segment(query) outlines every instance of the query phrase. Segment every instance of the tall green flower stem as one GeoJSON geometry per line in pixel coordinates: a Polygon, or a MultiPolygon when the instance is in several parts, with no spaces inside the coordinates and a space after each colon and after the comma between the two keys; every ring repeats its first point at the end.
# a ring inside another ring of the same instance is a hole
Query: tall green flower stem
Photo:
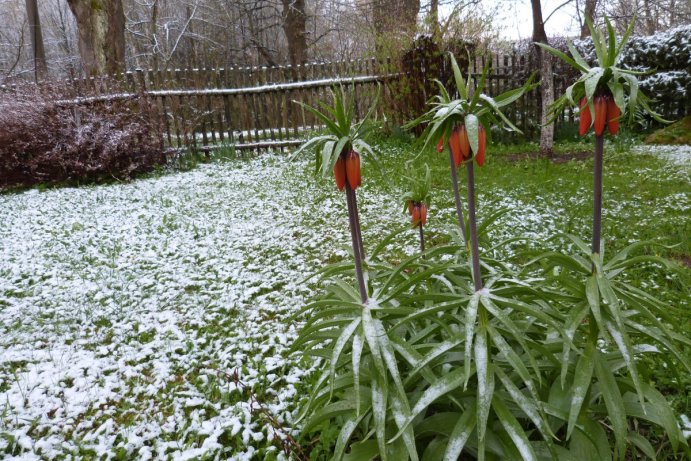
{"type": "Polygon", "coordinates": [[[465,245],[468,246],[468,237],[462,207],[460,194],[459,189],[455,164],[453,154],[451,148],[449,148],[449,157],[452,181],[454,192],[455,204],[456,208],[457,216],[461,230],[465,245]]]}
{"type": "Polygon", "coordinates": [[[421,221],[418,225],[419,229],[419,235],[421,252],[424,252],[425,250],[424,237],[423,225],[421,221]]]}
{"type": "Polygon", "coordinates": [[[474,162],[471,160],[466,162],[468,183],[468,210],[470,234],[471,253],[474,288],[477,292],[483,288],[480,267],[479,248],[476,221],[476,210],[475,191],[474,168],[474,162]]]}
{"type": "Polygon", "coordinates": [[[351,237],[355,264],[355,271],[362,303],[367,303],[368,299],[362,266],[363,253],[362,248],[357,206],[357,200],[355,192],[347,182],[345,187],[351,237]]]}
{"type": "Polygon", "coordinates": [[[356,227],[357,235],[358,246],[358,250],[360,254],[361,261],[365,261],[365,255],[363,243],[362,238],[361,228],[359,216],[359,210],[357,206],[357,201],[355,192],[353,189],[353,203],[355,204],[354,209],[354,218],[356,227]]]}
{"type": "MultiPolygon", "coordinates": [[[[602,210],[602,178],[603,162],[604,140],[604,135],[600,135],[595,137],[594,166],[593,223],[592,248],[592,254],[600,254],[601,248],[601,232],[602,210]]],[[[593,271],[596,269],[593,264],[593,271]]]]}
{"type": "Polygon", "coordinates": [[[362,302],[368,302],[367,291],[362,266],[365,256],[355,190],[361,183],[361,173],[360,164],[361,158],[372,161],[378,165],[374,149],[364,140],[367,130],[367,120],[374,114],[379,94],[378,92],[371,106],[362,120],[355,122],[355,98],[347,98],[346,91],[343,85],[330,90],[334,106],[319,102],[321,110],[295,100],[303,109],[309,112],[326,127],[325,133],[311,138],[304,143],[291,155],[291,160],[304,151],[311,151],[315,153],[315,172],[324,176],[333,175],[337,189],[342,192],[345,188],[356,275],[362,302]]]}

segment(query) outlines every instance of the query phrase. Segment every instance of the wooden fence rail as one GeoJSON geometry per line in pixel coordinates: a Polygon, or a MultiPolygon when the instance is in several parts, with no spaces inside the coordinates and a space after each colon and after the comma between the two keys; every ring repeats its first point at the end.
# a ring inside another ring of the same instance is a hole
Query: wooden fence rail
{"type": "MultiPolygon", "coordinates": [[[[414,80],[425,77],[412,77],[388,61],[363,59],[343,62],[314,63],[301,66],[231,68],[227,69],[137,70],[109,78],[76,79],[63,82],[70,99],[61,102],[82,105],[115,99],[142,98],[156,114],[168,146],[207,150],[232,145],[237,149],[280,148],[297,144],[309,132],[321,129],[323,125],[312,114],[292,101],[300,101],[313,106],[321,101],[329,102],[329,87],[342,84],[355,102],[355,117],[360,119],[379,92],[382,99],[375,114],[399,125],[411,118],[411,94],[424,102],[431,96],[426,89],[434,86],[414,80]]],[[[487,65],[493,70],[488,77],[485,93],[494,96],[524,83],[534,65],[529,54],[480,54],[467,63],[471,78],[477,79],[487,65]]],[[[505,110],[506,115],[530,139],[539,132],[539,90],[532,90],[505,110]]],[[[555,94],[562,94],[573,79],[571,71],[559,64],[555,64],[555,94]]],[[[669,105],[657,109],[673,119],[683,106],[673,100],[669,105]]],[[[567,110],[556,119],[557,127],[575,120],[574,110],[567,110]]],[[[451,73],[447,59],[435,72],[448,77],[451,73]]]]}
{"type": "MultiPolygon", "coordinates": [[[[321,129],[322,122],[293,101],[301,101],[312,106],[330,98],[329,89],[335,85],[343,85],[347,93],[354,101],[355,118],[360,119],[374,100],[378,92],[385,91],[386,82],[397,78],[397,74],[382,76],[362,76],[347,78],[334,78],[311,81],[264,85],[255,87],[218,89],[152,90],[136,93],[120,93],[83,97],[60,101],[61,104],[71,104],[84,105],[111,100],[145,98],[159,116],[163,132],[169,145],[173,147],[187,147],[207,151],[215,148],[232,145],[236,149],[256,149],[268,147],[282,148],[299,143],[305,133],[321,129]]],[[[380,106],[378,114],[383,114],[380,106]]]]}

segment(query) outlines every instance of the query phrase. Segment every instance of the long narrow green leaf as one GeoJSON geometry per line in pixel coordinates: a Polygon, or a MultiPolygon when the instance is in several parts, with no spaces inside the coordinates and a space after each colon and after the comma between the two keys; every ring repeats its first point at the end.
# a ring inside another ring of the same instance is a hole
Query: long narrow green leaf
{"type": "Polygon", "coordinates": [[[314,413],[303,428],[304,433],[308,433],[314,429],[323,422],[345,414],[350,413],[354,410],[355,404],[353,401],[347,400],[340,400],[340,401],[327,405],[321,408],[314,413]]]}
{"type": "Polygon", "coordinates": [[[360,368],[361,358],[364,346],[364,333],[360,331],[353,336],[352,349],[351,353],[352,357],[353,386],[355,395],[356,405],[356,415],[361,415],[362,400],[360,394],[360,368]]]}
{"type": "MultiPolygon", "coordinates": [[[[575,332],[589,312],[589,304],[584,302],[573,308],[572,309],[565,323],[565,334],[570,343],[573,340],[575,332]]],[[[569,367],[570,348],[569,343],[565,341],[563,345],[561,364],[561,372],[560,381],[562,388],[565,386],[569,367]]]]}
{"type": "Polygon", "coordinates": [[[591,19],[586,15],[586,22],[590,32],[597,57],[600,66],[605,67],[607,66],[607,57],[606,55],[607,51],[603,47],[600,33],[593,24],[591,19]]]}
{"type": "Polygon", "coordinates": [[[656,461],[657,457],[657,454],[655,450],[648,440],[639,434],[635,432],[629,432],[627,437],[630,442],[634,445],[646,456],[651,460],[656,461]]]}
{"type": "Polygon", "coordinates": [[[464,385],[464,389],[467,389],[467,384],[471,374],[471,370],[473,338],[476,326],[477,315],[480,298],[480,294],[475,292],[468,302],[466,310],[465,324],[464,326],[465,330],[464,369],[465,374],[464,385]]]}
{"type": "Polygon", "coordinates": [[[333,121],[324,114],[318,110],[302,102],[298,101],[293,101],[302,107],[307,110],[324,123],[330,131],[339,137],[349,134],[345,132],[333,121]]]}
{"type": "Polygon", "coordinates": [[[470,101],[469,110],[473,110],[477,104],[478,100],[484,89],[486,78],[490,71],[491,65],[491,59],[489,64],[486,63],[483,68],[480,79],[477,86],[474,91],[472,100],[470,101]]]}
{"type": "Polygon", "coordinates": [[[600,331],[604,333],[607,331],[603,322],[602,317],[600,301],[600,293],[598,288],[597,277],[596,275],[591,275],[587,280],[585,289],[588,302],[592,314],[600,331]]]}
{"type": "Polygon", "coordinates": [[[605,17],[605,21],[607,30],[608,41],[607,56],[608,59],[606,64],[608,67],[615,65],[616,55],[616,34],[609,19],[610,18],[605,17]]]}
{"type": "Polygon", "coordinates": [[[449,351],[457,347],[464,342],[464,338],[460,335],[448,340],[444,341],[435,345],[432,350],[416,363],[413,369],[407,372],[406,382],[410,382],[416,378],[416,376],[422,369],[426,368],[429,364],[449,351]]]}
{"type": "Polygon", "coordinates": [[[575,68],[584,73],[588,72],[589,68],[582,66],[567,55],[561,51],[554,48],[546,44],[538,42],[535,42],[536,45],[575,68]]]}
{"type": "Polygon", "coordinates": [[[594,341],[590,340],[586,345],[582,356],[580,357],[575,370],[574,382],[572,388],[572,394],[567,431],[567,439],[570,438],[581,410],[581,408],[590,388],[594,365],[593,358],[595,347],[594,341]]]}
{"type": "Polygon", "coordinates": [[[336,441],[334,452],[333,461],[338,461],[342,460],[343,456],[348,445],[349,440],[357,427],[360,423],[364,416],[349,418],[343,425],[336,441]]]}
{"type": "Polygon", "coordinates": [[[361,323],[362,317],[357,317],[349,325],[345,327],[334,345],[330,366],[331,376],[331,393],[333,396],[333,384],[335,380],[336,370],[339,359],[342,352],[350,338],[361,323]]]}
{"type": "Polygon", "coordinates": [[[531,443],[520,424],[498,396],[494,396],[492,402],[492,406],[499,420],[515,445],[521,456],[524,461],[537,461],[537,457],[531,443]]]}
{"type": "Polygon", "coordinates": [[[616,49],[615,54],[618,56],[628,41],[633,31],[636,20],[636,16],[635,13],[616,49]]]}
{"type": "Polygon", "coordinates": [[[592,100],[597,88],[600,81],[604,74],[604,69],[600,67],[590,69],[585,77],[583,81],[585,86],[585,95],[588,100],[592,100]]]}
{"type": "Polygon", "coordinates": [[[607,410],[607,415],[612,426],[615,437],[615,444],[619,459],[624,459],[626,449],[627,421],[622,396],[614,376],[604,357],[599,352],[594,355],[595,373],[599,382],[599,388],[602,393],[607,410]]]}
{"type": "Polygon", "coordinates": [[[465,120],[465,124],[467,132],[469,142],[470,146],[473,156],[478,152],[479,138],[479,122],[477,116],[471,113],[466,115],[465,120]]]}
{"type": "Polygon", "coordinates": [[[463,77],[453,53],[449,52],[450,59],[455,81],[456,86],[460,97],[465,100],[468,100],[468,95],[463,77]]]}
{"type": "Polygon", "coordinates": [[[378,338],[376,327],[369,307],[365,306],[362,313],[362,321],[364,336],[372,357],[375,367],[375,371],[382,377],[386,375],[386,373],[380,348],[378,338]]]}
{"type": "Polygon", "coordinates": [[[475,402],[472,402],[464,411],[456,423],[449,437],[449,439],[443,459],[445,461],[454,461],[458,460],[466,443],[470,437],[475,427],[476,421],[476,412],[477,408],[475,402]]]}
{"type": "Polygon", "coordinates": [[[492,365],[489,361],[489,350],[487,342],[487,331],[481,326],[476,336],[474,348],[474,356],[478,383],[477,392],[477,406],[478,410],[477,421],[478,445],[484,445],[488,419],[494,392],[494,373],[492,365]]]}
{"type": "Polygon", "coordinates": [[[418,414],[427,409],[437,399],[462,386],[464,377],[464,372],[462,368],[457,368],[449,373],[441,377],[437,380],[425,390],[416,403],[411,411],[411,415],[409,419],[394,437],[389,441],[394,441],[403,434],[404,430],[418,414]]]}
{"type": "Polygon", "coordinates": [[[643,383],[643,392],[647,402],[645,406],[642,406],[636,395],[632,393],[627,393],[623,395],[624,406],[627,414],[631,417],[637,418],[654,423],[662,427],[672,446],[673,450],[677,451],[679,444],[685,442],[682,434],[679,428],[674,412],[665,398],[661,393],[648,384],[643,383]]]}
{"type": "Polygon", "coordinates": [[[372,392],[372,405],[373,417],[377,440],[380,452],[380,456],[382,461],[388,460],[386,441],[386,419],[387,397],[388,392],[384,377],[375,373],[372,382],[371,390],[372,392]]]}
{"type": "Polygon", "coordinates": [[[509,377],[498,367],[494,368],[496,374],[504,385],[505,390],[507,391],[513,401],[533,423],[540,433],[540,434],[547,442],[551,442],[551,438],[556,438],[539,407],[539,402],[534,396],[532,401],[522,393],[509,377]]]}
{"type": "Polygon", "coordinates": [[[537,399],[537,391],[535,385],[526,365],[521,359],[514,349],[512,349],[508,343],[496,329],[490,325],[488,325],[488,331],[490,338],[523,381],[535,399],[537,399]]]}
{"type": "Polygon", "coordinates": [[[576,63],[581,67],[578,69],[585,73],[587,73],[590,68],[588,64],[578,51],[570,40],[567,40],[567,47],[576,63]]]}

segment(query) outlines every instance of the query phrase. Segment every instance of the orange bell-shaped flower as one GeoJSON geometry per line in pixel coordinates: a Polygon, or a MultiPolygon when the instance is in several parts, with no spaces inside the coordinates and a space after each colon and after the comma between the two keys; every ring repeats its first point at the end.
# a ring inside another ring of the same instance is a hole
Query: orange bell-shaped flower
{"type": "Polygon", "coordinates": [[[427,219],[427,214],[428,208],[426,204],[425,203],[421,203],[419,207],[420,209],[420,221],[423,226],[426,225],[427,219]]]}
{"type": "Polygon", "coordinates": [[[360,156],[356,151],[351,151],[346,154],[345,164],[346,170],[346,176],[349,186],[354,190],[361,185],[361,179],[360,156]]]}
{"type": "Polygon", "coordinates": [[[444,136],[440,137],[436,147],[437,152],[440,153],[443,151],[444,145],[444,136]]]}
{"type": "Polygon", "coordinates": [[[610,134],[615,135],[618,131],[620,123],[621,111],[614,100],[614,98],[610,97],[607,102],[607,124],[610,134]]]}
{"type": "Polygon", "coordinates": [[[584,136],[589,129],[592,123],[592,116],[589,107],[587,103],[587,98],[583,97],[580,102],[579,123],[579,135],[584,136]]]}
{"type": "Polygon", "coordinates": [[[343,156],[339,156],[334,166],[333,170],[336,183],[338,190],[341,191],[343,190],[346,182],[346,172],[345,161],[343,156]]]}
{"type": "Polygon", "coordinates": [[[460,127],[456,126],[452,131],[449,140],[449,147],[453,156],[455,166],[458,167],[462,160],[461,146],[460,131],[460,127]]]}
{"type": "Polygon", "coordinates": [[[475,156],[475,159],[479,167],[483,167],[485,159],[486,143],[486,133],[484,127],[480,124],[478,128],[478,151],[475,156]]]}
{"type": "Polygon", "coordinates": [[[420,221],[420,206],[418,203],[414,203],[416,204],[413,204],[411,216],[412,216],[412,226],[415,227],[419,225],[420,221]]]}
{"type": "Polygon", "coordinates": [[[595,111],[594,130],[596,135],[599,136],[603,134],[605,127],[607,123],[607,98],[604,96],[596,96],[594,100],[595,111]]]}

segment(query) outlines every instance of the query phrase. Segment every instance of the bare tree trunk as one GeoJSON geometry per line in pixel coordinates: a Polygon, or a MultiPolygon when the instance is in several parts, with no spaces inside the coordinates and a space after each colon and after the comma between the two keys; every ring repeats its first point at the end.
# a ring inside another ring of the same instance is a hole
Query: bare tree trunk
{"type": "Polygon", "coordinates": [[[156,36],[157,30],[159,9],[159,5],[158,0],[154,0],[152,6],[150,29],[151,50],[152,56],[153,69],[158,71],[159,67],[159,48],[156,36]]]}
{"type": "Polygon", "coordinates": [[[40,20],[38,9],[37,0],[26,0],[26,9],[32,45],[34,61],[35,81],[37,82],[46,78],[47,74],[47,68],[44,45],[40,20]]]}
{"type": "MultiPolygon", "coordinates": [[[[539,65],[541,86],[540,87],[541,103],[540,118],[541,122],[540,143],[540,152],[542,156],[552,156],[553,152],[554,124],[547,124],[548,116],[548,108],[554,102],[553,79],[553,71],[552,62],[547,53],[543,53],[541,48],[535,45],[539,65]]],[[[531,0],[533,23],[533,41],[548,44],[548,40],[545,31],[541,8],[541,0],[531,0]]]]}
{"type": "Polygon", "coordinates": [[[76,19],[79,32],[79,49],[85,71],[89,75],[115,74],[124,70],[125,62],[125,18],[122,4],[122,0],[67,0],[68,4],[76,19]]]}
{"type": "Polygon", "coordinates": [[[581,27],[580,38],[584,39],[590,36],[590,32],[587,23],[588,19],[594,22],[596,9],[597,5],[597,0],[585,0],[585,5],[583,15],[583,21],[581,27]]]}
{"type": "Polygon", "coordinates": [[[540,155],[546,157],[550,157],[553,155],[554,133],[554,124],[549,122],[549,107],[554,101],[553,61],[551,57],[548,53],[542,53],[540,61],[540,67],[541,83],[540,87],[541,93],[541,102],[540,121],[541,125],[540,138],[540,155]]]}
{"type": "Polygon", "coordinates": [[[307,57],[306,23],[305,4],[305,0],[282,0],[283,6],[283,28],[287,40],[290,64],[294,67],[297,65],[306,63],[307,57]]]}
{"type": "Polygon", "coordinates": [[[430,5],[430,9],[429,20],[433,37],[438,38],[440,33],[439,22],[439,0],[431,0],[430,5]]]}

